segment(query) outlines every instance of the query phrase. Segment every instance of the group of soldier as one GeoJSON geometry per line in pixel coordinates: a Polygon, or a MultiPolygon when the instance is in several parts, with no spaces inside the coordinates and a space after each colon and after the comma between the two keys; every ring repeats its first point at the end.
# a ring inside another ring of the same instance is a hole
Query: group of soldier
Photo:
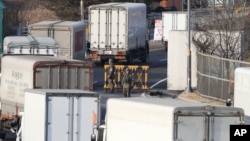
{"type": "MultiPolygon", "coordinates": [[[[127,67],[124,69],[123,76],[121,84],[123,92],[124,97],[130,97],[130,95],[131,89],[133,85],[132,84],[133,79],[130,73],[129,67],[128,69],[127,67]]],[[[114,88],[115,84],[114,86],[115,72],[115,68],[114,64],[113,59],[109,59],[108,76],[108,81],[110,88],[110,93],[114,93],[114,88]]]]}

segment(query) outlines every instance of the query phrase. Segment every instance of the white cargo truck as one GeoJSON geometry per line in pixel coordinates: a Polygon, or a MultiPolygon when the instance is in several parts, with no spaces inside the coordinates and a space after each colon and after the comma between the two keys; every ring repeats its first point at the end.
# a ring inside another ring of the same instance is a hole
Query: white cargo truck
{"type": "Polygon", "coordinates": [[[87,91],[76,89],[25,89],[24,111],[19,113],[19,126],[12,127],[11,130],[12,132],[16,133],[16,141],[33,141],[36,136],[38,141],[63,140],[69,141],[82,140],[90,140],[90,136],[93,131],[93,127],[97,124],[103,124],[104,122],[106,110],[106,103],[109,98],[117,98],[121,96],[117,95],[112,95],[101,94],[91,91],[87,91]],[[37,130],[33,131],[35,127],[37,130]]]}
{"type": "Polygon", "coordinates": [[[234,87],[233,99],[230,99],[230,102],[231,100],[234,107],[238,107],[242,108],[245,112],[246,118],[247,119],[246,123],[249,124],[250,124],[250,108],[249,104],[250,94],[250,67],[240,67],[235,69],[234,87]]]}
{"type": "Polygon", "coordinates": [[[166,52],[168,49],[169,32],[169,31],[174,30],[187,30],[188,28],[188,17],[187,12],[162,12],[162,41],[165,47],[166,52]]]}
{"type": "Polygon", "coordinates": [[[2,57],[1,84],[1,89],[0,93],[1,99],[1,120],[11,119],[21,111],[23,111],[24,97],[24,90],[28,88],[33,89],[70,89],[93,90],[93,71],[92,62],[88,61],[82,61],[78,60],[59,57],[50,56],[24,55],[6,55],[2,57]]]}
{"type": "Polygon", "coordinates": [[[78,21],[40,21],[42,22],[35,23],[28,26],[28,32],[30,35],[37,36],[51,37],[56,41],[57,41],[60,46],[60,49],[59,56],[65,56],[69,58],[74,59],[83,60],[84,58],[86,47],[85,26],[84,22],[78,21]]]}
{"type": "Polygon", "coordinates": [[[140,59],[143,63],[147,61],[149,50],[147,38],[147,34],[146,5],[143,3],[104,3],[106,4],[101,4],[89,6],[88,10],[89,16],[89,49],[88,47],[89,58],[95,62],[99,62],[103,63],[107,60],[111,58],[116,61],[132,63],[134,59],[140,59]]]}
{"type": "Polygon", "coordinates": [[[22,130],[18,136],[22,138],[22,141],[34,141],[34,137],[36,141],[86,141],[90,140],[90,136],[92,132],[94,123],[99,121],[99,109],[99,105],[100,95],[94,92],[75,89],[26,89],[25,94],[24,111],[22,119],[22,124],[20,130],[22,130]]]}
{"type": "Polygon", "coordinates": [[[242,108],[224,107],[218,107],[195,102],[190,102],[177,99],[153,97],[133,97],[129,98],[117,98],[109,99],[107,103],[106,126],[100,126],[99,130],[96,134],[92,134],[92,141],[96,140],[99,141],[167,141],[200,141],[204,140],[209,141],[209,140],[218,141],[228,141],[230,136],[230,125],[244,124],[244,112],[242,108]]]}
{"type": "Polygon", "coordinates": [[[59,45],[53,38],[49,37],[42,37],[27,35],[29,36],[6,36],[3,41],[3,54],[24,54],[43,55],[47,55],[58,56],[59,51],[60,47],[59,45]]]}

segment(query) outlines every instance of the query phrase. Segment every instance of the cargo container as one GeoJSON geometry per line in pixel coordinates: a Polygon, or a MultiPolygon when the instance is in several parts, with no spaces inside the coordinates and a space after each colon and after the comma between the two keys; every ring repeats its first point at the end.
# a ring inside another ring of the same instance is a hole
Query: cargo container
{"type": "Polygon", "coordinates": [[[90,140],[90,136],[92,132],[93,126],[95,122],[99,121],[99,109],[99,105],[100,95],[94,92],[72,89],[25,89],[25,96],[23,120],[22,129],[22,141],[33,141],[35,137],[35,141],[85,141],[90,140]]]}
{"type": "Polygon", "coordinates": [[[42,22],[35,23],[28,26],[28,32],[30,35],[37,36],[51,37],[57,41],[60,46],[60,51],[59,56],[65,56],[70,58],[73,59],[83,60],[84,58],[86,47],[85,26],[84,22],[78,21],[40,21],[42,22]]]}
{"type": "Polygon", "coordinates": [[[7,36],[4,38],[3,45],[4,51],[3,49],[3,54],[32,54],[37,55],[35,54],[42,55],[47,55],[58,56],[59,51],[60,47],[59,45],[53,38],[49,37],[42,37],[32,36],[28,35],[30,36],[7,36]]]}
{"type": "Polygon", "coordinates": [[[93,72],[92,63],[88,61],[82,61],[78,60],[59,57],[50,56],[18,55],[6,55],[2,57],[1,88],[1,113],[2,119],[12,118],[12,116],[23,110],[24,98],[24,89],[30,88],[31,89],[70,89],[93,90],[93,72]]]}
{"type": "Polygon", "coordinates": [[[103,63],[107,60],[111,58],[116,61],[125,62],[132,64],[134,59],[138,59],[142,61],[142,62],[146,62],[148,58],[149,48],[148,46],[147,35],[146,5],[143,3],[120,3],[109,3],[94,5],[89,6],[88,10],[89,16],[89,48],[88,52],[89,54],[89,58],[95,62],[99,62],[103,63]]]}
{"type": "Polygon", "coordinates": [[[103,124],[105,119],[106,107],[106,103],[109,98],[117,98],[122,96],[120,95],[104,94],[100,94],[95,92],[76,89],[25,89],[24,111],[19,113],[19,125],[12,127],[11,129],[16,135],[16,141],[24,140],[25,141],[29,141],[34,140],[34,135],[39,141],[62,140],[68,141],[81,140],[90,140],[90,136],[92,132],[93,128],[96,124],[103,124]],[[34,133],[34,128],[37,129],[34,133]]]}
{"type": "Polygon", "coordinates": [[[106,124],[98,127],[100,132],[91,135],[93,141],[95,140],[100,141],[147,141],[178,141],[176,140],[195,141],[209,140],[218,141],[228,141],[230,136],[230,125],[235,125],[244,124],[244,112],[242,108],[223,107],[208,105],[196,102],[189,102],[178,99],[143,96],[142,97],[118,98],[109,99],[107,103],[106,124]]]}

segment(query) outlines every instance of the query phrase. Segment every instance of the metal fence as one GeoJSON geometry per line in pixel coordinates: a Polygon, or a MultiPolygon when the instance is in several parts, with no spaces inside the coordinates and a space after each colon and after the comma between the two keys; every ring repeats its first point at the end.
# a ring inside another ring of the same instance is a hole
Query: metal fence
{"type": "Polygon", "coordinates": [[[197,56],[198,61],[197,68],[197,80],[198,78],[197,88],[198,92],[203,96],[208,97],[219,100],[224,101],[232,95],[234,91],[234,72],[237,67],[250,67],[250,62],[245,62],[236,60],[232,60],[224,58],[222,58],[198,52],[197,56]]]}

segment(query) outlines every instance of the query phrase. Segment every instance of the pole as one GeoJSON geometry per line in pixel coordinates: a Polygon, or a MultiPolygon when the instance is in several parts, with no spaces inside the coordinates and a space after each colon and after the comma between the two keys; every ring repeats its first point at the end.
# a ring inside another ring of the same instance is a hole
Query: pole
{"type": "Polygon", "coordinates": [[[188,14],[188,44],[187,59],[187,85],[186,92],[190,93],[191,92],[193,91],[191,85],[191,50],[190,35],[190,0],[188,0],[188,6],[187,4],[188,14]]]}
{"type": "Polygon", "coordinates": [[[84,21],[84,4],[83,0],[80,1],[81,17],[81,21],[84,21]]]}

